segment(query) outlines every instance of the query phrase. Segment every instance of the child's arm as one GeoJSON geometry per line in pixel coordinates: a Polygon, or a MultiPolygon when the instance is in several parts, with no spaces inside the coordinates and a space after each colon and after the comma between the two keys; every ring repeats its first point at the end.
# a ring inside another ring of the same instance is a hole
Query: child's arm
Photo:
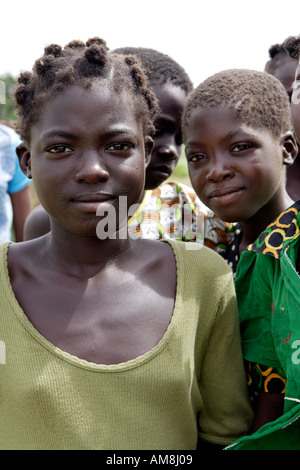
{"type": "Polygon", "coordinates": [[[276,352],[274,345],[272,329],[272,320],[274,311],[273,296],[273,279],[274,275],[273,260],[270,256],[251,252],[244,252],[239,262],[235,282],[238,303],[243,351],[245,362],[252,367],[247,367],[252,389],[256,389],[258,396],[255,400],[255,417],[252,425],[251,432],[255,431],[265,424],[278,418],[283,414],[286,379],[276,352]],[[275,377],[275,384],[268,379],[275,377]]]}
{"type": "Polygon", "coordinates": [[[235,293],[233,284],[232,273],[229,273],[221,295],[216,294],[218,302],[215,320],[211,332],[204,359],[201,364],[200,387],[204,406],[199,421],[200,432],[198,437],[213,444],[225,445],[229,444],[243,435],[249,434],[253,418],[253,414],[248,396],[246,376],[243,364],[235,293]]]}
{"type": "Polygon", "coordinates": [[[278,393],[268,393],[260,389],[257,405],[257,407],[253,423],[251,429],[251,433],[256,431],[265,424],[269,422],[273,421],[280,417],[283,413],[284,403],[284,394],[278,393]]]}

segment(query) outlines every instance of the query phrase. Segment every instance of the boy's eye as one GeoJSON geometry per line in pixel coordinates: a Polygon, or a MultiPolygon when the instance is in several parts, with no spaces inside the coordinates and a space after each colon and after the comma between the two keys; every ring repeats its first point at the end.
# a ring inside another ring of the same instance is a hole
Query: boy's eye
{"type": "Polygon", "coordinates": [[[176,144],[177,146],[181,146],[183,143],[182,135],[180,134],[177,135],[175,141],[176,139],[176,144]]]}
{"type": "Polygon", "coordinates": [[[163,135],[164,135],[165,131],[165,130],[159,127],[156,127],[155,125],[155,132],[154,137],[159,137],[163,135]]]}
{"type": "Polygon", "coordinates": [[[203,160],[206,158],[205,154],[199,153],[200,154],[195,154],[188,157],[188,161],[191,162],[195,163],[196,162],[203,160]]]}
{"type": "Polygon", "coordinates": [[[113,143],[107,147],[107,150],[120,151],[125,151],[129,150],[133,148],[133,145],[129,143],[113,143]]]}
{"type": "Polygon", "coordinates": [[[73,149],[66,145],[56,145],[51,147],[50,147],[46,150],[50,153],[55,154],[71,152],[73,151],[73,149]]]}

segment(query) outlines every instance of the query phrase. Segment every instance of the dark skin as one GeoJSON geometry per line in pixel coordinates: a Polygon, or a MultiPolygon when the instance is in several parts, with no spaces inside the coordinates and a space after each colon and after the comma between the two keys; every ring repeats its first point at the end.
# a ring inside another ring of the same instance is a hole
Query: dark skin
{"type": "MultiPolygon", "coordinates": [[[[187,96],[185,91],[181,88],[173,85],[169,83],[161,85],[155,82],[150,84],[159,101],[160,110],[157,115],[154,124],[157,132],[153,138],[154,145],[151,154],[151,158],[146,170],[145,186],[145,190],[155,189],[171,175],[175,168],[181,153],[182,146],[181,117],[185,100],[187,96]]],[[[48,233],[50,229],[50,222],[49,217],[43,206],[39,205],[31,212],[25,223],[24,236],[25,240],[30,240],[48,233]]],[[[141,202],[144,196],[144,191],[140,199],[141,202]]]]}
{"type": "MultiPolygon", "coordinates": [[[[295,74],[297,66],[297,61],[293,59],[287,54],[282,54],[282,58],[280,62],[278,62],[276,69],[272,73],[283,85],[285,88],[291,102],[293,90],[293,83],[295,79],[295,74]]],[[[300,198],[300,160],[299,155],[295,160],[293,166],[287,168],[287,184],[286,182],[287,191],[290,196],[294,201],[298,201],[300,198]]]]}
{"type": "MultiPolygon", "coordinates": [[[[172,250],[167,244],[140,239],[134,240],[129,237],[100,240],[96,235],[96,228],[100,218],[96,216],[97,207],[106,208],[113,205],[118,215],[119,205],[119,196],[127,196],[128,206],[137,202],[143,190],[145,165],[149,161],[152,142],[144,133],[133,113],[128,95],[116,95],[104,87],[87,91],[75,86],[62,92],[48,104],[42,112],[40,120],[32,127],[30,145],[18,149],[22,169],[33,176],[37,194],[50,215],[51,233],[29,242],[11,245],[9,249],[8,262],[12,285],[16,297],[28,318],[39,332],[54,345],[82,359],[99,364],[115,364],[133,359],[152,349],[160,340],[168,327],[173,311],[176,288],[176,266],[172,250]]],[[[128,225],[126,220],[122,220],[119,230],[128,225]]]]}
{"type": "Polygon", "coordinates": [[[31,201],[31,191],[29,185],[27,187],[17,192],[10,195],[13,209],[13,221],[15,236],[16,241],[23,241],[24,224],[26,219],[30,213],[32,208],[31,201]]]}
{"type": "Polygon", "coordinates": [[[160,110],[156,118],[154,123],[156,130],[154,138],[153,137],[154,145],[151,155],[151,159],[146,171],[145,189],[155,189],[167,179],[173,172],[180,157],[182,146],[181,117],[184,105],[187,95],[185,91],[181,88],[168,83],[161,85],[157,83],[151,83],[150,85],[159,101],[160,110]]]}
{"type": "MultiPolygon", "coordinates": [[[[300,85],[299,87],[300,81],[300,66],[298,62],[295,74],[295,84],[291,100],[291,104],[292,120],[295,133],[298,142],[300,142],[300,85]]],[[[299,249],[296,264],[296,268],[298,273],[300,273],[300,251],[299,249]]],[[[300,186],[298,182],[298,189],[300,192],[300,186]]],[[[298,164],[300,165],[300,158],[298,164]]]]}
{"type": "Polygon", "coordinates": [[[240,253],[244,251],[250,243],[254,242],[259,235],[278,214],[293,203],[285,188],[285,167],[291,165],[297,153],[296,141],[290,131],[275,139],[269,131],[251,128],[235,117],[233,113],[225,108],[216,108],[206,109],[196,108],[186,131],[186,153],[191,183],[199,198],[222,220],[228,222],[238,222],[242,231],[242,240],[240,246],[240,253]]]}
{"type": "MultiPolygon", "coordinates": [[[[297,146],[293,135],[290,131],[276,139],[268,130],[251,128],[235,117],[232,112],[225,108],[209,109],[199,109],[195,110],[191,123],[186,130],[186,155],[188,160],[191,183],[199,198],[222,220],[229,222],[238,222],[242,232],[242,240],[239,247],[240,254],[247,249],[248,245],[254,242],[262,231],[284,210],[293,203],[285,188],[285,167],[291,165],[297,154],[297,146]]],[[[252,427],[252,433],[266,423],[278,418],[283,412],[284,395],[260,392],[258,407],[252,427]]]]}

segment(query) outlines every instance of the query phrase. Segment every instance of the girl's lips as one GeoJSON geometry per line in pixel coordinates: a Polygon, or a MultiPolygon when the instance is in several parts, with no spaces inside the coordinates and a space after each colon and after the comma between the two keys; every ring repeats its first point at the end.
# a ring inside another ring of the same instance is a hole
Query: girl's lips
{"type": "Polygon", "coordinates": [[[72,200],[72,203],[85,212],[94,213],[96,213],[99,207],[100,205],[104,211],[105,207],[109,208],[113,202],[115,198],[114,196],[110,195],[96,194],[98,195],[82,195],[77,197],[72,200]]]}

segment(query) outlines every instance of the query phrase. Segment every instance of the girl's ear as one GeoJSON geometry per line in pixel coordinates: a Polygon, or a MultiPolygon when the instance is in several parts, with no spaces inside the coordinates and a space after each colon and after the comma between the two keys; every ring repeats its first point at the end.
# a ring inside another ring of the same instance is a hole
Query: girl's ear
{"type": "Polygon", "coordinates": [[[16,152],[19,160],[19,164],[22,171],[30,180],[32,178],[31,167],[31,157],[30,152],[27,148],[24,143],[22,143],[16,148],[16,152]]]}
{"type": "Polygon", "coordinates": [[[283,148],[283,164],[289,166],[293,164],[296,157],[297,157],[298,151],[298,145],[293,133],[289,131],[282,136],[281,140],[281,144],[283,148]]]}
{"type": "Polygon", "coordinates": [[[152,151],[153,149],[154,143],[153,139],[149,136],[148,135],[145,139],[145,165],[146,167],[149,165],[151,158],[152,151]]]}

